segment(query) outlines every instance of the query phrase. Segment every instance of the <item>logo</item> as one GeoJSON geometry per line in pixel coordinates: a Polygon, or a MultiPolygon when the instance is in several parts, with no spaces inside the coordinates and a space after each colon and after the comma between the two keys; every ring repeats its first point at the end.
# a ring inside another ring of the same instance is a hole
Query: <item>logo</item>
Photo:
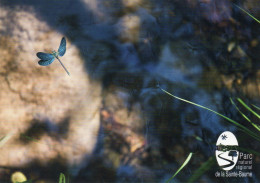
{"type": "Polygon", "coordinates": [[[218,177],[250,177],[254,176],[252,174],[253,154],[249,153],[241,152],[238,151],[238,142],[235,136],[232,132],[228,131],[226,131],[219,135],[216,145],[216,149],[215,154],[219,167],[223,170],[215,172],[215,176],[218,177]]]}
{"type": "Polygon", "coordinates": [[[238,142],[235,136],[232,132],[228,131],[226,131],[219,135],[216,145],[216,153],[215,151],[217,162],[221,169],[228,171],[228,170],[232,170],[235,166],[238,160],[239,151],[237,150],[238,144],[238,142]]]}

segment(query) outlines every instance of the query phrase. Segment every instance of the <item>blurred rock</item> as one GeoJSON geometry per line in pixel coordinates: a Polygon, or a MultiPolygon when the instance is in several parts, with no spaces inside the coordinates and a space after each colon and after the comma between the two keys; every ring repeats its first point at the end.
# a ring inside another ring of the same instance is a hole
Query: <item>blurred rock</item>
{"type": "Polygon", "coordinates": [[[139,9],[133,13],[125,15],[121,18],[119,20],[116,26],[117,32],[118,30],[119,37],[122,42],[127,42],[136,43],[140,41],[140,40],[145,42],[151,42],[151,39],[153,39],[159,36],[159,26],[156,21],[155,17],[150,14],[146,9],[141,8],[139,9]]]}
{"type": "Polygon", "coordinates": [[[189,23],[181,25],[179,28],[177,28],[172,35],[172,37],[176,39],[177,38],[186,38],[193,35],[194,31],[193,26],[191,23],[189,23]]]}
{"type": "Polygon", "coordinates": [[[200,3],[200,9],[201,13],[206,20],[207,18],[210,22],[217,23],[218,23],[222,21],[227,20],[231,17],[231,6],[229,1],[227,0],[208,0],[210,1],[205,1],[200,3]]]}
{"type": "Polygon", "coordinates": [[[47,164],[56,157],[64,159],[68,166],[79,165],[86,154],[90,154],[95,146],[99,124],[100,90],[100,84],[90,80],[85,70],[83,62],[76,47],[67,38],[67,52],[61,59],[71,74],[69,77],[56,59],[51,65],[44,67],[37,64],[39,60],[36,56],[36,52],[47,52],[58,48],[62,35],[56,32],[43,21],[39,20],[32,9],[23,10],[18,8],[14,11],[9,9],[0,8],[0,23],[1,27],[0,46],[0,54],[2,57],[0,69],[0,135],[5,135],[12,131],[16,134],[1,148],[0,166],[15,167],[20,167],[34,161],[38,161],[42,164],[47,164]],[[34,123],[48,127],[43,130],[36,140],[33,136],[27,138],[34,139],[25,144],[20,139],[21,134],[26,134],[32,127],[34,123]],[[67,124],[66,128],[61,124],[67,124]]]}
{"type": "Polygon", "coordinates": [[[11,179],[12,183],[23,182],[27,181],[27,179],[25,175],[21,172],[14,172],[11,177],[11,179]]]}
{"type": "Polygon", "coordinates": [[[212,23],[219,23],[230,19],[232,14],[231,11],[231,3],[227,0],[204,0],[198,1],[187,0],[182,2],[182,3],[185,2],[183,5],[184,7],[187,2],[188,4],[188,6],[193,9],[193,12],[196,12],[196,16],[200,17],[200,16],[212,23]]]}
{"type": "MultiPolygon", "coordinates": [[[[240,88],[239,89],[243,94],[249,98],[253,99],[255,102],[259,102],[258,97],[259,99],[260,93],[260,84],[259,86],[260,80],[260,70],[258,70],[258,72],[253,75],[253,76],[246,79],[241,78],[240,84],[238,81],[237,84],[234,80],[234,86],[235,84],[236,88],[240,88]]],[[[256,105],[258,104],[256,103],[255,103],[256,105]]]]}
{"type": "Polygon", "coordinates": [[[141,23],[140,17],[136,15],[126,15],[120,19],[117,25],[117,29],[120,37],[120,40],[123,42],[132,42],[134,43],[138,41],[139,39],[139,35],[140,31],[141,23]]]}
{"type": "Polygon", "coordinates": [[[143,0],[122,0],[122,4],[127,8],[133,9],[137,9],[142,3],[143,0]]]}
{"type": "Polygon", "coordinates": [[[144,118],[143,114],[141,113],[142,109],[139,103],[133,103],[133,96],[129,95],[126,91],[119,89],[114,88],[114,89],[111,88],[105,95],[104,100],[104,104],[103,109],[101,113],[102,121],[102,125],[105,131],[109,132],[109,136],[105,137],[106,139],[106,146],[112,150],[121,151],[121,157],[122,159],[122,154],[125,155],[133,153],[144,146],[145,140],[143,132],[145,125],[143,118],[144,118]],[[114,143],[120,144],[117,149],[114,143]],[[125,152],[124,146],[128,150],[125,152]],[[111,141],[113,142],[111,145],[111,141]]]}
{"type": "Polygon", "coordinates": [[[133,167],[129,166],[122,166],[118,168],[117,177],[117,183],[124,182],[134,183],[137,182],[157,182],[160,181],[156,179],[156,176],[154,172],[148,168],[146,167],[137,166],[133,167]]]}

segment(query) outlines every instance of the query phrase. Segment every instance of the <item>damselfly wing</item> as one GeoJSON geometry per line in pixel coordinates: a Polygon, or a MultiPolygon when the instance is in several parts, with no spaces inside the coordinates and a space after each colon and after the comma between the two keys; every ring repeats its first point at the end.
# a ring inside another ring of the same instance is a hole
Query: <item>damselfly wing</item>
{"type": "Polygon", "coordinates": [[[63,37],[60,44],[58,51],[58,55],[62,57],[65,53],[66,51],[66,39],[63,37]]]}
{"type": "Polygon", "coordinates": [[[40,52],[38,52],[37,55],[37,57],[41,59],[38,63],[39,65],[44,66],[50,65],[55,59],[54,55],[52,54],[40,52]]]}

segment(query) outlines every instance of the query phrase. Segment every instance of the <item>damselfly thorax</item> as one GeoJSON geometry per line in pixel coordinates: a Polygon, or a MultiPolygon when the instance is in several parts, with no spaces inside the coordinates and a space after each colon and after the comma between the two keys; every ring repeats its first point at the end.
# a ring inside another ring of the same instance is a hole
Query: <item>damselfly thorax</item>
{"type": "Polygon", "coordinates": [[[57,54],[59,53],[54,50],[52,52],[52,53],[56,58],[60,55],[57,54]]]}

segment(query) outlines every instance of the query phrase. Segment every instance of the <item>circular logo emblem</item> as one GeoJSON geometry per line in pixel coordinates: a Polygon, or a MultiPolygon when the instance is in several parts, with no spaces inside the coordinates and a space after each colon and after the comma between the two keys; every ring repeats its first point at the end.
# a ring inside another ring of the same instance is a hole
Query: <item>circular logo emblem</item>
{"type": "Polygon", "coordinates": [[[232,132],[226,131],[219,135],[216,145],[216,157],[218,164],[220,167],[222,169],[227,171],[233,169],[236,164],[238,160],[239,151],[237,150],[238,144],[238,142],[235,136],[232,132]]]}

